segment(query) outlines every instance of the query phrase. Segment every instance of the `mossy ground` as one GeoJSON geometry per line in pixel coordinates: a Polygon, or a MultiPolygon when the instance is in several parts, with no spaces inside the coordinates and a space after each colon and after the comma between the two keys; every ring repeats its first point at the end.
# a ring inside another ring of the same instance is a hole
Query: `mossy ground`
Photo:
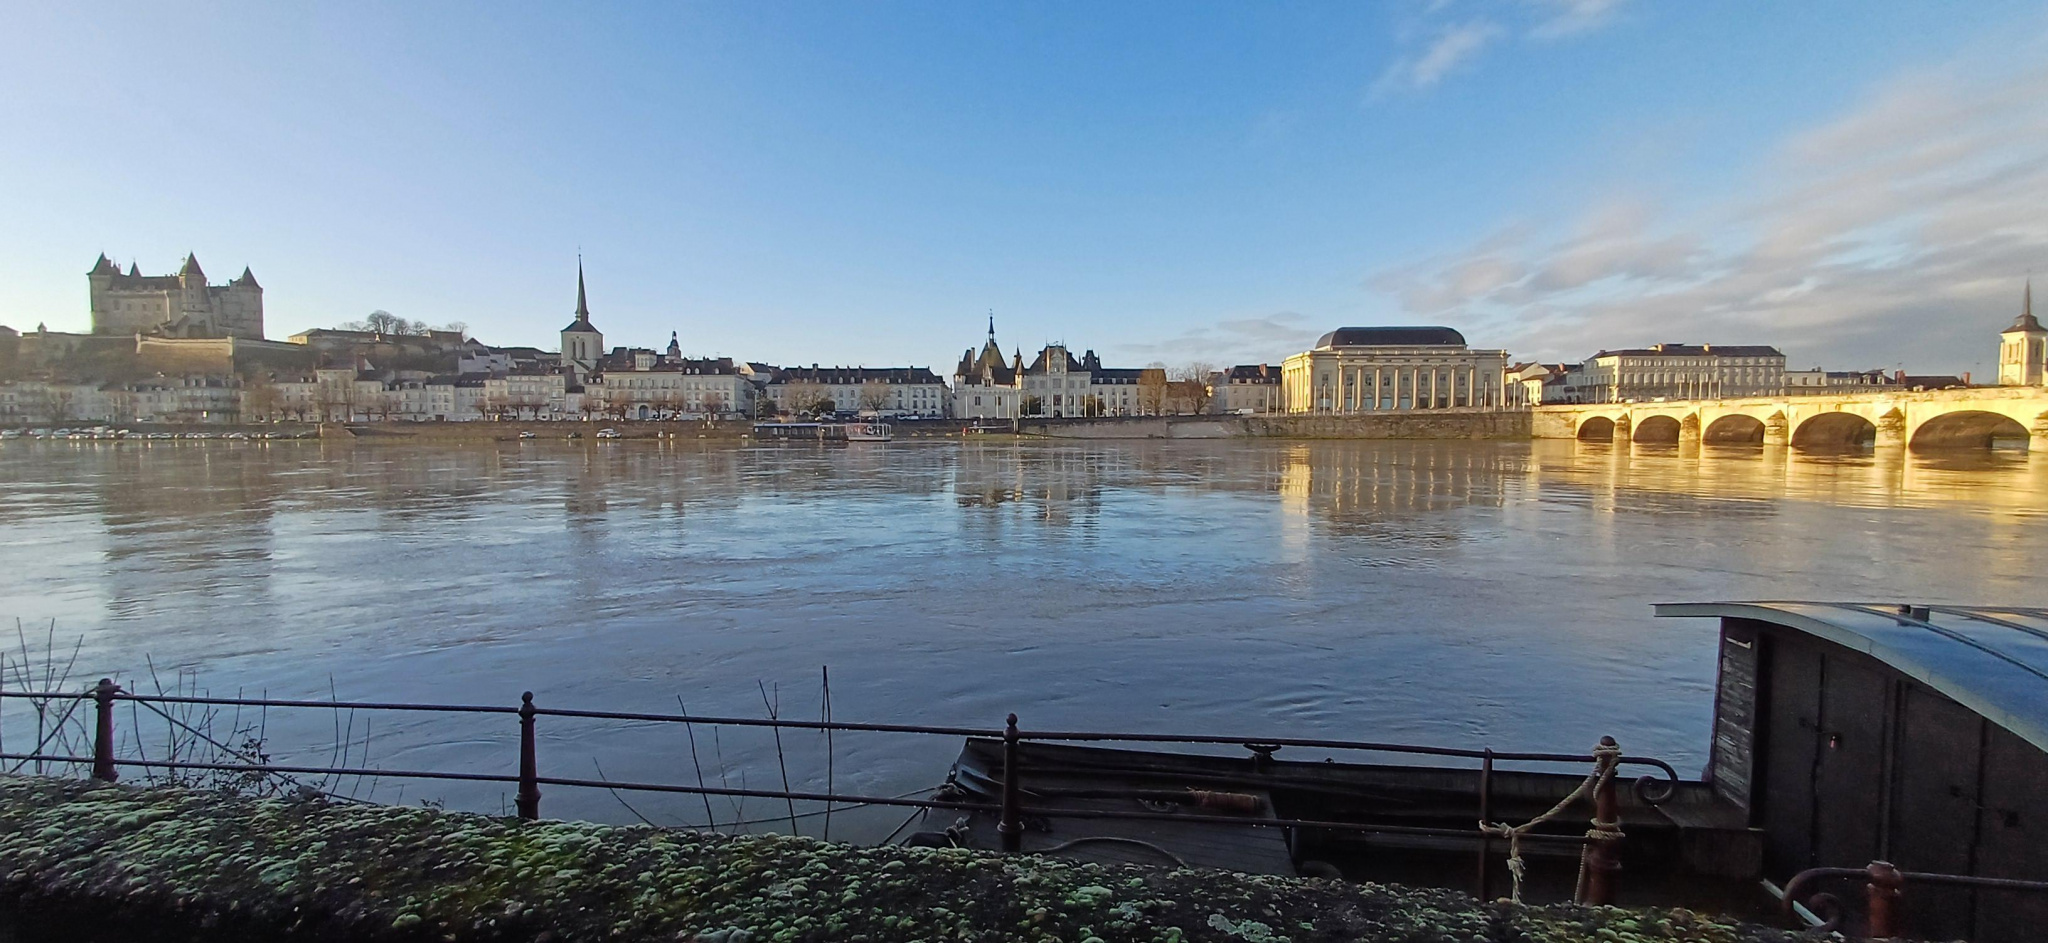
{"type": "Polygon", "coordinates": [[[1454,892],[1243,875],[1218,871],[1097,866],[952,849],[865,848],[782,836],[718,836],[683,830],[515,820],[410,808],[249,799],[192,790],[143,789],[47,779],[0,777],[0,901],[29,916],[62,914],[77,941],[81,915],[129,939],[579,940],[648,940],[723,943],[932,940],[989,941],[1384,941],[1388,943],[1620,943],[1677,940],[1719,943],[1790,941],[1793,934],[1666,911],[1484,904],[1454,892]]]}

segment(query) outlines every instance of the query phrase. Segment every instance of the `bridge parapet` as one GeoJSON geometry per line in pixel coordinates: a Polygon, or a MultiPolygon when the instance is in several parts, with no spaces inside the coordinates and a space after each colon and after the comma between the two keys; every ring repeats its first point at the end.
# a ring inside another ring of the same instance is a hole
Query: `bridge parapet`
{"type": "Polygon", "coordinates": [[[1768,445],[1839,446],[1869,443],[1881,448],[1987,447],[1998,439],[2027,440],[2029,449],[2048,454],[2048,387],[1999,387],[1933,391],[1876,391],[1833,394],[1651,402],[1549,405],[1532,408],[1532,434],[1544,438],[1586,438],[1616,441],[1759,442],[1768,445]]]}

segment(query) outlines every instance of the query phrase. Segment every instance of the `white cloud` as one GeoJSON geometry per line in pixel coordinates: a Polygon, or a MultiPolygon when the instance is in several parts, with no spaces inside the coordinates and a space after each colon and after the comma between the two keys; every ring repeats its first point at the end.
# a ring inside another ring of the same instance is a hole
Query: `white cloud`
{"type": "Polygon", "coordinates": [[[1577,35],[1605,25],[1626,0],[1535,0],[1544,17],[1529,33],[1533,38],[1551,39],[1577,35]]]}
{"type": "Polygon", "coordinates": [[[1379,97],[1398,90],[1425,90],[1438,84],[1456,69],[1472,60],[1488,46],[1505,34],[1504,28],[1490,20],[1478,19],[1450,26],[1442,31],[1419,56],[1397,58],[1373,85],[1371,95],[1379,97]]]}
{"type": "Polygon", "coordinates": [[[1516,223],[1463,250],[1374,272],[1367,284],[1394,297],[1410,316],[1458,325],[1526,356],[1574,359],[1601,347],[1667,341],[1779,344],[1796,364],[1824,363],[1839,368],[1899,363],[1929,372],[1991,367],[1997,331],[2011,321],[2026,270],[2048,265],[2048,68],[2030,65],[1991,74],[1919,73],[1889,84],[1843,115],[1786,141],[1742,188],[1753,197],[1722,201],[1719,208],[1689,215],[1652,201],[1614,199],[1584,209],[1576,226],[1540,230],[1516,223]]]}
{"type": "Polygon", "coordinates": [[[1121,344],[1110,350],[1136,361],[1161,361],[1173,364],[1196,361],[1227,365],[1252,361],[1277,363],[1286,356],[1304,349],[1322,331],[1306,316],[1292,310],[1256,317],[1223,319],[1210,326],[1193,328],[1178,336],[1151,343],[1121,344]]]}

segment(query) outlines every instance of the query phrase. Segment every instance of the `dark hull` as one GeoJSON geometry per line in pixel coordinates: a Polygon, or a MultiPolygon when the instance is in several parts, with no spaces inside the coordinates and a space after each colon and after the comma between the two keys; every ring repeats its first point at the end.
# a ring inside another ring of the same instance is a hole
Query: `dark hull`
{"type": "MultiPolygon", "coordinates": [[[[1023,816],[1022,850],[1100,862],[1213,867],[1257,873],[1341,877],[1456,888],[1503,896],[1509,887],[1505,840],[1477,836],[1483,791],[1490,821],[1519,825],[1545,812],[1580,786],[1586,772],[1554,772],[1445,766],[1346,764],[1261,757],[1157,752],[1026,742],[1019,747],[1023,816]],[[1282,820],[1339,823],[1364,829],[1283,825],[1282,820]],[[1145,812],[1167,818],[1140,821],[1101,816],[1145,812]]],[[[1623,783],[1619,791],[1625,901],[1681,903],[1718,910],[1754,911],[1761,836],[1742,825],[1742,816],[1698,782],[1680,782],[1669,797],[1654,805],[1623,783]]],[[[1524,841],[1530,898],[1570,899],[1576,878],[1581,845],[1570,841],[1524,841]]],[[[998,803],[1002,789],[1002,742],[970,738],[955,765],[954,780],[972,802],[998,803]]],[[[951,840],[974,847],[999,848],[996,815],[976,813],[961,818],[951,840]]],[[[1583,800],[1535,833],[1567,839],[1585,834],[1592,804],[1583,800]]]]}

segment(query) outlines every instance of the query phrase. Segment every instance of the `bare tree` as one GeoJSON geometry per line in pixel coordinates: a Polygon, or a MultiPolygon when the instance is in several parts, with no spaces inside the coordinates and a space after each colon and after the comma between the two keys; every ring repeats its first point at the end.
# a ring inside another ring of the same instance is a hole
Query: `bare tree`
{"type": "Polygon", "coordinates": [[[719,418],[724,414],[727,408],[725,401],[724,394],[718,391],[710,391],[701,395],[701,411],[706,418],[719,418]]]}
{"type": "Polygon", "coordinates": [[[805,379],[784,384],[782,401],[785,412],[795,415],[814,415],[832,405],[825,387],[821,384],[805,379]]]}
{"type": "Polygon", "coordinates": [[[425,335],[430,329],[424,321],[409,321],[382,309],[371,312],[362,321],[348,322],[340,326],[341,330],[361,331],[387,335],[425,335]]]}
{"type": "Polygon", "coordinates": [[[892,391],[889,383],[885,380],[877,379],[864,382],[859,390],[856,407],[863,412],[878,412],[889,405],[892,391]]]}
{"type": "Polygon", "coordinates": [[[1161,415],[1166,411],[1168,396],[1168,382],[1167,372],[1163,364],[1154,363],[1142,369],[1139,376],[1137,386],[1139,413],[1143,415],[1161,415]]]}
{"type": "Polygon", "coordinates": [[[245,381],[241,395],[243,416],[262,420],[276,419],[280,412],[281,394],[267,375],[258,374],[245,381]]]}
{"type": "Polygon", "coordinates": [[[1208,363],[1194,362],[1172,370],[1169,375],[1169,397],[1176,412],[1199,414],[1206,412],[1213,393],[1212,385],[1215,368],[1208,363]]]}

